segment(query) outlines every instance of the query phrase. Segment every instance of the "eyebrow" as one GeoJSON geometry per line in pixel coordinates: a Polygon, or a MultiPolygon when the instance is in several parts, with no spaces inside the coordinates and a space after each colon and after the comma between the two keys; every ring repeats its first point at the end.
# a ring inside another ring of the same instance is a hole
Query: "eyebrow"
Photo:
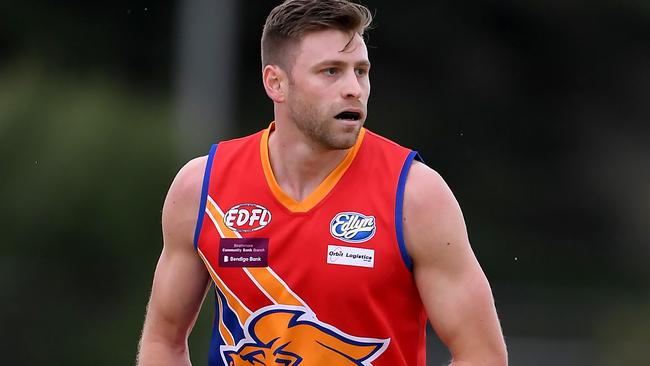
{"type": "MultiPolygon", "coordinates": [[[[316,69],[326,66],[336,66],[341,67],[346,65],[349,63],[338,60],[326,60],[316,64],[314,67],[316,69]]],[[[354,66],[357,67],[362,66],[360,67],[365,67],[369,68],[371,65],[370,61],[364,60],[363,61],[359,61],[354,63],[354,66]]]]}

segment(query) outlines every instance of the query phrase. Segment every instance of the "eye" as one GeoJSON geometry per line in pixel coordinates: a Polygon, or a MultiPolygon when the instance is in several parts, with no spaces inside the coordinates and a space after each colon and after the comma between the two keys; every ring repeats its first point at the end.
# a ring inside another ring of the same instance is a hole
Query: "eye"
{"type": "Polygon", "coordinates": [[[256,350],[258,351],[251,352],[247,354],[241,354],[240,356],[243,361],[247,361],[252,365],[258,364],[263,365],[265,364],[264,358],[265,360],[264,352],[261,350],[256,350]]]}
{"type": "Polygon", "coordinates": [[[325,73],[325,75],[332,76],[336,75],[338,71],[337,69],[332,67],[333,68],[327,68],[322,71],[325,73]]]}
{"type": "Polygon", "coordinates": [[[355,74],[360,77],[368,74],[368,69],[364,68],[358,68],[356,69],[355,70],[355,74]]]}

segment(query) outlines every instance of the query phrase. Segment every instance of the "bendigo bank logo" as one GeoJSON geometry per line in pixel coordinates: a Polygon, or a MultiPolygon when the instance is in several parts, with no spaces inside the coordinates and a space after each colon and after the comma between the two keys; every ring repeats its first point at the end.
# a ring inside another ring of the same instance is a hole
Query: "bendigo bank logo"
{"type": "Polygon", "coordinates": [[[261,309],[250,317],[245,328],[246,337],[236,346],[222,346],[221,350],[224,363],[229,366],[255,365],[318,366],[324,365],[351,366],[357,365],[364,366],[372,366],[371,362],[384,352],[390,340],[354,337],[346,334],[331,326],[317,320],[313,314],[306,312],[305,308],[288,306],[270,306],[261,309]]]}
{"type": "Polygon", "coordinates": [[[333,218],[330,224],[330,232],[333,237],[349,243],[357,243],[364,242],[370,239],[374,236],[376,230],[375,217],[373,216],[366,216],[362,214],[354,212],[341,212],[333,218]]]}
{"type": "Polygon", "coordinates": [[[271,220],[271,212],[264,207],[256,204],[247,203],[237,205],[229,209],[224,215],[223,219],[226,226],[236,232],[250,232],[259,230],[268,225],[271,220]]]}

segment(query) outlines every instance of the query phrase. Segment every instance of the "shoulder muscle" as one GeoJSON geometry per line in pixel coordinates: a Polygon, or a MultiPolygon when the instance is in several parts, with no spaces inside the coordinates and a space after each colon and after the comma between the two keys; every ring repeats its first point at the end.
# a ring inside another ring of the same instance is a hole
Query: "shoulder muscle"
{"type": "Polygon", "coordinates": [[[415,262],[420,261],[435,261],[443,259],[452,248],[457,250],[469,246],[464,220],[459,206],[453,194],[441,176],[435,171],[422,163],[414,161],[407,176],[404,200],[403,216],[405,233],[405,239],[409,253],[415,262]]]}
{"type": "Polygon", "coordinates": [[[166,243],[178,243],[193,242],[193,236],[197,220],[202,188],[205,169],[208,157],[204,156],[189,161],[186,165],[181,168],[173,181],[166,197],[163,209],[162,218],[163,234],[165,238],[170,240],[165,240],[166,243]]]}

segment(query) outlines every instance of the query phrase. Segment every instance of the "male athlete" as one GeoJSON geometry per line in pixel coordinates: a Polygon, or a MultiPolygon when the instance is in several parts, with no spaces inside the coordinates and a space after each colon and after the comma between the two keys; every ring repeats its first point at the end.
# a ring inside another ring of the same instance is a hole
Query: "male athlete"
{"type": "Polygon", "coordinates": [[[194,159],[181,169],[167,194],[162,215],[164,246],[157,266],[139,350],[139,365],[190,365],[187,339],[210,283],[214,283],[215,317],[209,365],[299,365],[304,366],[363,365],[390,366],[425,365],[425,326],[427,318],[451,353],[453,366],[507,366],[506,350],[489,285],[470,247],[461,210],[441,176],[417,160],[417,154],[363,128],[370,90],[368,53],[362,36],[372,19],[367,8],[346,0],[288,0],[274,9],[267,18],[262,37],[263,86],[274,105],[274,122],[259,133],[213,146],[208,156],[194,159]]]}

